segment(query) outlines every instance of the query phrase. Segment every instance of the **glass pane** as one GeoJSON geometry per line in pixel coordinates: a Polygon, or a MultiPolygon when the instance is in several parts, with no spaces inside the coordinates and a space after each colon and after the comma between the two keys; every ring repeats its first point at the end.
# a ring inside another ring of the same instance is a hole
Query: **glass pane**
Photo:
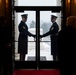
{"type": "MultiPolygon", "coordinates": [[[[17,13],[15,12],[15,60],[20,60],[20,52],[18,52],[18,42],[19,40],[18,39],[19,38],[19,29],[18,29],[18,26],[19,26],[20,22],[22,21],[22,18],[21,17],[22,14],[28,14],[28,17],[26,22],[26,24],[28,28],[28,30],[31,34],[36,35],[36,12],[35,11],[24,11],[24,13],[17,13]]],[[[35,48],[35,40],[34,37],[31,36],[28,36],[28,34],[27,35],[28,38],[27,38],[27,41],[24,42],[27,42],[27,46],[26,45],[24,47],[27,47],[27,54],[25,54],[25,61],[35,61],[35,55],[36,53],[35,52],[37,51],[35,50],[36,48],[35,48]]],[[[26,37],[25,37],[21,35],[20,37],[24,37],[26,41],[26,37]]],[[[24,41],[20,43],[24,45],[23,43],[24,41]]],[[[23,39],[21,40],[22,41],[23,39]]],[[[21,32],[20,32],[21,33],[21,32]]],[[[26,34],[26,33],[25,33],[26,34]]],[[[22,47],[22,46],[21,46],[22,47]]],[[[22,49],[23,49],[23,48],[22,49]]],[[[25,49],[26,49],[26,48],[25,49]]]]}
{"type": "MultiPolygon", "coordinates": [[[[56,20],[56,21],[58,25],[60,31],[61,29],[61,12],[59,13],[53,13],[50,11],[40,11],[40,35],[42,35],[50,31],[50,27],[51,28],[53,24],[51,20],[51,15],[54,15],[58,17],[56,20]],[[43,16],[44,16],[44,17],[43,18],[43,16]]],[[[52,45],[54,44],[51,43],[52,39],[50,36],[52,33],[49,34],[49,35],[45,37],[44,36],[39,40],[41,41],[40,44],[40,57],[42,57],[44,58],[40,61],[53,61],[52,50],[52,45]]]]}
{"type": "Polygon", "coordinates": [[[15,6],[61,6],[61,0],[15,0],[15,6]]]}

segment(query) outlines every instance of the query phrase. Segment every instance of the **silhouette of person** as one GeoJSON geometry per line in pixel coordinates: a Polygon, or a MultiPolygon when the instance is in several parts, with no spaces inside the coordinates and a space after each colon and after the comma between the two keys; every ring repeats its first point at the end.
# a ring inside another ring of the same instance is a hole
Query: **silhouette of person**
{"type": "Polygon", "coordinates": [[[35,38],[35,35],[31,34],[28,30],[28,27],[26,23],[28,14],[22,14],[24,15],[20,15],[22,16],[22,20],[19,25],[18,28],[19,28],[19,32],[18,45],[18,53],[20,53],[20,60],[23,61],[25,60],[25,55],[27,54],[28,46],[28,36],[31,36],[35,38]]]}
{"type": "Polygon", "coordinates": [[[76,47],[76,17],[74,16],[69,16],[66,21],[66,27],[60,31],[59,30],[57,43],[58,45],[58,56],[61,66],[61,75],[65,75],[65,71],[67,75],[69,73],[73,74],[76,72],[73,71],[72,73],[72,68],[74,68],[74,66],[76,63],[74,62],[76,58],[75,59],[76,55],[75,57],[76,51],[75,53],[76,47]],[[71,61],[72,59],[72,63],[71,61]]]}
{"type": "Polygon", "coordinates": [[[58,24],[56,22],[57,16],[53,15],[51,15],[51,22],[53,23],[49,31],[46,33],[42,35],[40,35],[41,39],[43,37],[49,36],[47,35],[50,35],[51,41],[51,55],[53,55],[53,60],[56,61],[57,59],[56,60],[57,56],[57,53],[58,55],[57,50],[57,35],[59,28],[58,24]]]}

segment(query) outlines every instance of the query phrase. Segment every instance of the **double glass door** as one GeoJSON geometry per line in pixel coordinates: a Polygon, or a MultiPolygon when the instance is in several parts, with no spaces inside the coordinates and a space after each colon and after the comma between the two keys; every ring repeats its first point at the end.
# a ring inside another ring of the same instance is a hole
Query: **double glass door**
{"type": "Polygon", "coordinates": [[[20,22],[22,19],[21,20],[21,15],[25,13],[26,14],[28,14],[27,22],[26,23],[28,27],[28,31],[33,34],[36,35],[36,38],[35,38],[28,36],[28,47],[27,51],[28,51],[26,55],[25,56],[25,61],[36,61],[36,56],[38,55],[40,57],[40,61],[53,61],[53,59],[51,53],[51,40],[50,35],[42,38],[41,39],[39,35],[42,35],[49,31],[49,30],[51,27],[52,26],[51,17],[52,14],[58,16],[57,22],[60,28],[61,21],[60,16],[61,18],[61,13],[60,12],[58,13],[51,13],[53,12],[46,10],[48,11],[26,11],[25,9],[25,11],[21,13],[22,12],[15,12],[15,60],[17,61],[18,60],[19,62],[20,58],[20,54],[18,52],[18,41],[19,33],[18,26],[20,22]],[[38,48],[38,52],[37,50],[38,48]]]}
{"type": "MultiPolygon", "coordinates": [[[[52,25],[51,19],[51,15],[56,15],[58,17],[56,22],[58,23],[59,29],[60,31],[61,29],[61,5],[59,6],[54,5],[50,6],[51,5],[47,6],[49,5],[43,6],[45,5],[39,6],[41,5],[37,6],[39,5],[35,6],[37,5],[33,6],[30,6],[16,5],[17,3],[14,5],[13,15],[14,17],[13,21],[14,31],[14,57],[15,65],[19,65],[15,67],[21,66],[25,67],[23,66],[26,65],[25,68],[29,66],[31,63],[32,67],[38,68],[36,67],[40,68],[40,66],[43,66],[41,65],[48,67],[46,66],[50,66],[48,64],[48,62],[51,62],[51,66],[54,62],[53,61],[53,56],[51,54],[51,39],[50,35],[42,38],[40,38],[40,35],[42,35],[49,31],[49,30],[52,25]],[[36,35],[36,38],[35,38],[28,36],[28,43],[27,54],[25,54],[25,61],[20,61],[20,53],[18,53],[18,41],[19,33],[18,26],[21,20],[22,20],[21,15],[23,14],[28,14],[27,22],[26,23],[28,27],[28,31],[33,34],[36,35]],[[46,63],[47,65],[45,65],[46,63]]],[[[58,62],[57,60],[56,64],[58,62]]],[[[57,3],[58,5],[58,2],[57,3]]]]}

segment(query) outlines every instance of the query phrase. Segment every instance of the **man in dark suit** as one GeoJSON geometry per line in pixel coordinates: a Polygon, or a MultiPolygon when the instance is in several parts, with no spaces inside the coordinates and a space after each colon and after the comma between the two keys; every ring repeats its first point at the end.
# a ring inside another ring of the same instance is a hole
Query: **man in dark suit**
{"type": "Polygon", "coordinates": [[[76,16],[71,16],[67,17],[65,29],[64,27],[63,29],[59,31],[58,36],[58,41],[57,39],[58,47],[58,56],[60,65],[60,69],[61,73],[60,75],[62,75],[69,74],[70,72],[70,74],[75,75],[76,73],[74,69],[72,69],[76,67],[75,64],[76,66],[76,61],[75,63],[76,59],[76,16]]]}
{"type": "Polygon", "coordinates": [[[30,36],[34,37],[36,36],[32,34],[28,31],[28,27],[26,23],[28,14],[22,14],[24,15],[20,15],[22,16],[22,20],[19,25],[18,28],[19,28],[19,32],[18,45],[18,53],[20,53],[20,60],[23,61],[25,60],[25,54],[27,54],[28,46],[28,36],[30,36]]]}
{"type": "Polygon", "coordinates": [[[53,60],[56,60],[58,52],[57,54],[57,35],[59,28],[57,23],[56,22],[57,16],[53,15],[51,15],[51,22],[53,23],[49,31],[46,33],[42,35],[40,35],[41,39],[43,37],[49,36],[47,35],[50,35],[51,41],[51,55],[53,55],[53,60]]]}

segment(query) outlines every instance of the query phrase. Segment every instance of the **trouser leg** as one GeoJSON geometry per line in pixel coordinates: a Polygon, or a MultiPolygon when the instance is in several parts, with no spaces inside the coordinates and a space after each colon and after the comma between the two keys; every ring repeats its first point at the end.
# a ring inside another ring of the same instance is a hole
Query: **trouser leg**
{"type": "Polygon", "coordinates": [[[20,54],[20,61],[25,61],[25,54],[20,54]]]}
{"type": "Polygon", "coordinates": [[[53,60],[56,61],[56,55],[53,55],[53,60]]]}

